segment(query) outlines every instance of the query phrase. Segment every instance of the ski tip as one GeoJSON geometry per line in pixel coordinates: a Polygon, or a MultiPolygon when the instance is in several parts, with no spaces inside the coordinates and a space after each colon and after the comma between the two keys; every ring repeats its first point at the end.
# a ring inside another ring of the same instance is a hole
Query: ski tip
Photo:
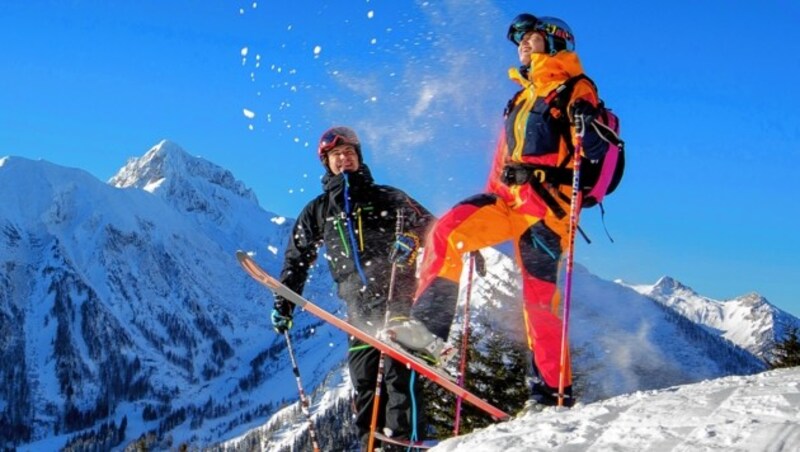
{"type": "Polygon", "coordinates": [[[235,254],[238,261],[251,260],[252,258],[252,252],[248,252],[241,250],[237,250],[235,254]]]}

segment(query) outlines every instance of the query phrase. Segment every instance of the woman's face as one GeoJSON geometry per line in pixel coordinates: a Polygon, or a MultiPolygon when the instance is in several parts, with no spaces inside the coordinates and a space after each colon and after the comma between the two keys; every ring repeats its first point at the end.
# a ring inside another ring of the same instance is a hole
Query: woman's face
{"type": "Polygon", "coordinates": [[[544,36],[538,32],[530,31],[524,35],[518,47],[518,53],[521,65],[529,65],[531,61],[531,54],[536,53],[544,53],[546,48],[544,36]]]}

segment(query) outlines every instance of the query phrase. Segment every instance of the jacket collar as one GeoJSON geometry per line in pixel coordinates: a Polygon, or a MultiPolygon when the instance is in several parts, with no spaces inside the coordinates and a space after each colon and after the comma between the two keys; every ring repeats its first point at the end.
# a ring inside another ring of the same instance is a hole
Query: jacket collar
{"type": "MultiPolygon", "coordinates": [[[[375,184],[368,166],[362,163],[355,172],[347,172],[347,178],[348,188],[351,198],[357,199],[359,194],[369,189],[375,184]]],[[[345,172],[337,175],[327,172],[322,180],[323,190],[335,202],[343,202],[341,196],[344,192],[345,188],[345,172]]]]}
{"type": "Polygon", "coordinates": [[[561,51],[554,55],[543,53],[531,54],[531,64],[527,71],[521,71],[517,68],[511,68],[509,71],[509,78],[526,88],[532,85],[539,93],[545,93],[550,91],[569,78],[582,74],[584,72],[579,57],[575,52],[561,51]]]}

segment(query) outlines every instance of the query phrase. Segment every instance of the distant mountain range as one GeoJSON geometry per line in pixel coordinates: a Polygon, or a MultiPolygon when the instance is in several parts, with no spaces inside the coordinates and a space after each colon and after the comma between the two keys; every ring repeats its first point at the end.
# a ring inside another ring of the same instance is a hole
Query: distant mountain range
{"type": "Polygon", "coordinates": [[[772,359],[771,351],[776,343],[784,338],[789,328],[800,328],[800,323],[796,317],[770,304],[767,299],[756,293],[750,293],[730,300],[720,301],[701,296],[690,288],[669,277],[665,276],[652,286],[629,286],[634,289],[672,309],[693,322],[704,327],[710,333],[721,336],[763,360],[767,361],[772,359]]]}
{"type": "MultiPolygon", "coordinates": [[[[263,210],[252,191],[225,169],[184,152],[178,145],[164,140],[138,159],[132,159],[106,184],[83,171],[17,157],[0,158],[0,380],[0,447],[18,447],[23,450],[53,450],[78,444],[120,449],[145,436],[155,448],[174,447],[180,443],[236,449],[248,433],[269,427],[271,433],[262,441],[292,441],[286,429],[297,425],[272,418],[298,398],[282,337],[273,333],[268,319],[273,297],[239,270],[232,253],[238,249],[250,250],[268,271],[278,272],[293,221],[263,210]]],[[[579,265],[576,271],[571,333],[577,387],[584,403],[634,391],[760,371],[775,341],[799,321],[753,293],[724,303],[704,298],[666,276],[653,286],[635,286],[601,280],[579,265]]],[[[346,352],[346,337],[313,317],[299,313],[292,334],[306,388],[337,388],[332,394],[315,396],[317,416],[347,411],[347,376],[341,365],[346,352]]],[[[488,334],[503,334],[523,343],[517,271],[511,259],[494,249],[485,250],[488,274],[473,281],[473,323],[488,334]]],[[[325,266],[313,270],[304,294],[332,312],[345,316],[325,266]]]]}

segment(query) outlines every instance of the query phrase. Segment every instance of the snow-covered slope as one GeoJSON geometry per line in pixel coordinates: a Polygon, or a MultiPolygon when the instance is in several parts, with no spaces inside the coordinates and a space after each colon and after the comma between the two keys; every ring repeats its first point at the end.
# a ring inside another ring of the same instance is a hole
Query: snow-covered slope
{"type": "Polygon", "coordinates": [[[501,452],[562,451],[701,451],[782,452],[797,451],[800,447],[800,367],[772,371],[750,376],[735,376],[684,386],[651,391],[641,391],[562,411],[552,408],[461,437],[448,440],[433,448],[431,452],[462,451],[501,452]]]}
{"type": "Polygon", "coordinates": [[[718,334],[763,359],[767,360],[771,358],[770,352],[773,348],[776,341],[780,341],[785,335],[788,328],[793,327],[800,328],[800,321],[796,318],[772,305],[763,297],[755,293],[750,293],[730,300],[720,301],[699,295],[692,289],[669,277],[664,277],[652,286],[631,286],[641,293],[650,297],[671,308],[693,322],[706,327],[714,334],[718,334]]]}

